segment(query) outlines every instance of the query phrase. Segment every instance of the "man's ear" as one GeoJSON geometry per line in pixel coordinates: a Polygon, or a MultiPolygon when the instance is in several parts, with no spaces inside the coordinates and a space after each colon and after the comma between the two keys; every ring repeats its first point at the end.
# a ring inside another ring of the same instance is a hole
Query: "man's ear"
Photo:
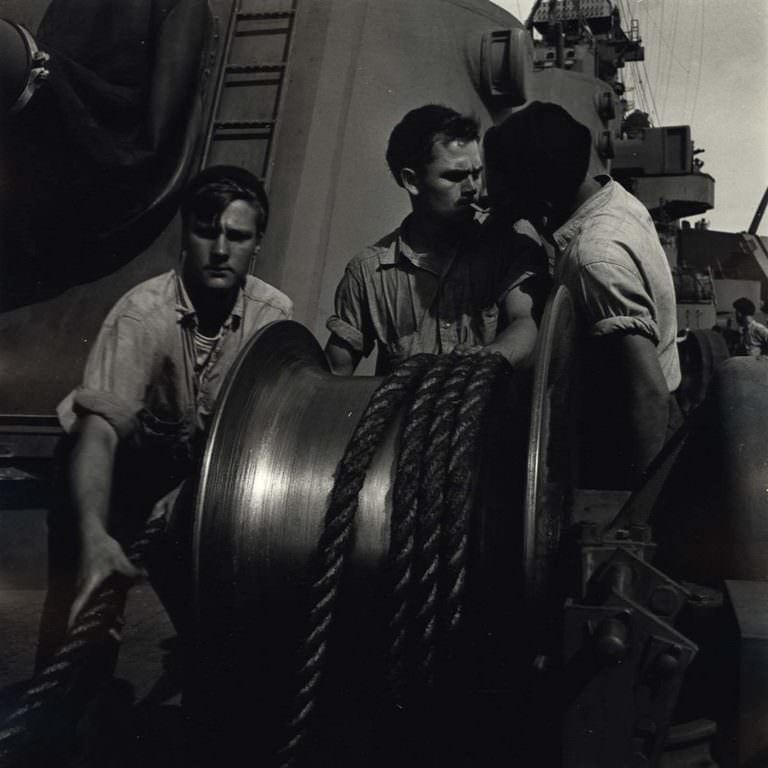
{"type": "Polygon", "coordinates": [[[420,190],[418,184],[418,174],[413,169],[405,167],[400,170],[400,179],[403,187],[412,195],[418,195],[420,190]]]}

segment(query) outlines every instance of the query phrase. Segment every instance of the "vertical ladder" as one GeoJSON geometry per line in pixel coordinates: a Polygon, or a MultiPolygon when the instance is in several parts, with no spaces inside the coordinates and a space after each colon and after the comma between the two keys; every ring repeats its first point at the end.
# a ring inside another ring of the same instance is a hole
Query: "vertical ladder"
{"type": "Polygon", "coordinates": [[[245,167],[268,184],[270,163],[290,52],[297,0],[236,0],[232,4],[222,48],[221,59],[201,161],[201,168],[216,164],[230,164],[245,167]],[[248,5],[259,5],[257,10],[249,9],[248,5]]]}

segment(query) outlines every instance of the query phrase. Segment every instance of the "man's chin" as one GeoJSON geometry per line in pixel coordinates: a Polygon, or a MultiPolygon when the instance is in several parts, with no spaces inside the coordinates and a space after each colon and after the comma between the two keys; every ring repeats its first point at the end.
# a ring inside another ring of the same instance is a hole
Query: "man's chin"
{"type": "Polygon", "coordinates": [[[214,291],[230,291],[236,288],[238,283],[236,276],[230,273],[219,275],[206,274],[202,282],[203,287],[207,290],[214,291]]]}
{"type": "Polygon", "coordinates": [[[443,217],[444,224],[449,227],[460,228],[471,224],[475,219],[476,210],[469,205],[456,208],[449,214],[443,217]]]}

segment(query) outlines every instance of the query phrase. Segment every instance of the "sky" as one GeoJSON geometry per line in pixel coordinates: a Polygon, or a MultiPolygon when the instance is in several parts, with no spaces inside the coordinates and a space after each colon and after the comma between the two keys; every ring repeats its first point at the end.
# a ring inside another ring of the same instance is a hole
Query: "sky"
{"type": "MultiPolygon", "coordinates": [[[[636,106],[650,113],[655,126],[690,125],[695,147],[705,150],[698,156],[704,163],[702,170],[715,178],[715,207],[704,215],[713,230],[744,231],[748,228],[768,183],[768,0],[617,0],[625,30],[629,29],[628,15],[638,20],[646,59],[642,64],[627,63],[624,80],[632,89],[629,94],[636,106]]],[[[497,0],[497,4],[524,22],[534,4],[533,0],[497,0]]],[[[767,211],[759,229],[760,234],[768,235],[768,215],[767,211]]]]}

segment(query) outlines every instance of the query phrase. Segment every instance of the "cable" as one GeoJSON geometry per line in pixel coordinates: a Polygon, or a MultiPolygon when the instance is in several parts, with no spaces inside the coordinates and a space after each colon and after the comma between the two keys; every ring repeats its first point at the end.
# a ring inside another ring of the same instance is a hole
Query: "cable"
{"type": "Polygon", "coordinates": [[[701,82],[701,76],[703,68],[703,53],[705,24],[705,8],[704,3],[701,3],[701,31],[698,68],[697,82],[694,94],[693,108],[692,109],[690,123],[692,124],[694,119],[701,82]]]}
{"type": "MultiPolygon", "coordinates": [[[[668,40],[664,37],[663,30],[659,28],[659,26],[655,19],[653,19],[648,11],[648,4],[646,4],[646,20],[656,29],[659,34],[660,41],[669,51],[674,62],[677,63],[680,68],[687,72],[689,71],[689,68],[684,65],[677,57],[674,53],[674,48],[669,44],[668,40]]],[[[676,12],[679,10],[679,0],[676,0],[675,4],[676,12]]]]}
{"type": "Polygon", "coordinates": [[[671,79],[673,50],[675,45],[680,4],[678,1],[675,5],[675,10],[672,35],[672,45],[670,49],[670,57],[662,104],[662,115],[666,115],[666,105],[669,93],[671,79]]]}
{"type": "MultiPolygon", "coordinates": [[[[687,115],[687,111],[689,92],[690,71],[690,67],[686,69],[686,74],[682,104],[682,112],[683,116],[681,120],[685,121],[685,115],[687,115]]],[[[690,62],[692,59],[692,53],[696,44],[695,33],[691,38],[691,42],[689,48],[687,58],[690,62]]],[[[698,18],[695,26],[695,30],[698,30],[698,18]]]]}
{"type": "MultiPolygon", "coordinates": [[[[639,62],[635,62],[635,67],[630,70],[630,72],[636,85],[637,102],[636,107],[647,113],[653,124],[653,112],[656,116],[656,124],[660,123],[659,115],[653,94],[651,90],[650,79],[646,70],[644,61],[639,62]],[[645,73],[645,81],[640,70],[645,73]]],[[[623,0],[619,0],[619,6],[622,13],[627,18],[631,18],[631,14],[626,5],[625,7],[623,0]]]]}

